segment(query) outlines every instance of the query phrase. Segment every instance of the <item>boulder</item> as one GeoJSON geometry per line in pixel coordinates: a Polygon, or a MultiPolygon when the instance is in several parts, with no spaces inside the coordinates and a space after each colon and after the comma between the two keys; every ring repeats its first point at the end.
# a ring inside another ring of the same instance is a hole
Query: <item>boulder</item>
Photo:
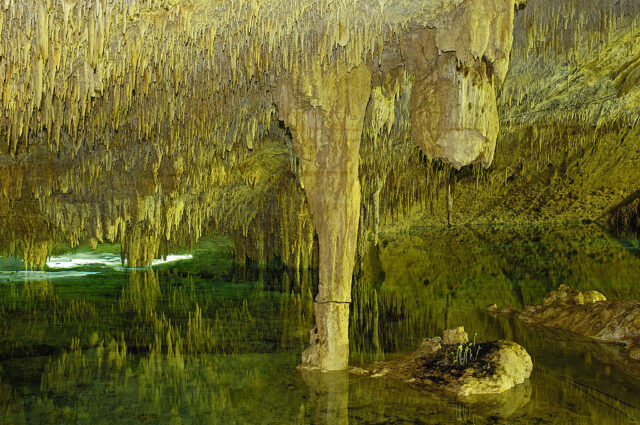
{"type": "Polygon", "coordinates": [[[567,285],[561,284],[558,289],[549,293],[543,300],[543,305],[546,306],[558,303],[563,303],[569,305],[579,305],[590,304],[601,301],[606,301],[606,296],[595,290],[591,290],[582,292],[578,290],[570,288],[567,285]]]}
{"type": "Polygon", "coordinates": [[[566,330],[601,341],[628,344],[634,343],[640,335],[640,300],[609,301],[599,292],[592,290],[583,292],[560,285],[559,289],[551,292],[543,301],[543,305],[529,306],[518,316],[523,321],[566,330]]]}
{"type": "Polygon", "coordinates": [[[438,391],[452,395],[459,399],[482,394],[497,394],[507,391],[524,382],[531,374],[533,368],[531,358],[524,348],[512,341],[502,340],[490,342],[469,342],[468,336],[462,327],[444,331],[444,338],[437,337],[425,339],[418,350],[404,357],[387,362],[379,362],[363,368],[354,369],[352,373],[369,376],[373,378],[387,377],[401,380],[414,387],[434,391],[438,391]]]}
{"type": "Polygon", "coordinates": [[[487,362],[493,369],[491,373],[479,374],[476,367],[470,367],[465,370],[459,388],[455,384],[452,390],[461,396],[466,396],[480,394],[501,393],[514,387],[519,384],[523,383],[531,374],[533,367],[531,358],[524,348],[518,344],[514,342],[506,340],[500,340],[495,343],[495,347],[489,354],[486,359],[487,362]]]}

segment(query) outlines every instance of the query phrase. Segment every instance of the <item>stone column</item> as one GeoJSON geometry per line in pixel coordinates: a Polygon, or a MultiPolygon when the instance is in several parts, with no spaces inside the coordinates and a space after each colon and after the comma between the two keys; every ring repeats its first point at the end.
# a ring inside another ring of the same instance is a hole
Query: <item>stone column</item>
{"type": "Polygon", "coordinates": [[[352,274],[354,266],[361,197],[358,175],[360,142],[366,107],[370,94],[371,70],[364,64],[350,70],[341,64],[331,64],[323,68],[318,63],[299,71],[280,81],[278,89],[279,116],[291,130],[294,148],[302,164],[301,184],[304,188],[319,240],[319,292],[314,305],[316,326],[311,332],[311,346],[303,353],[302,366],[310,369],[331,370],[344,370],[348,363],[348,324],[352,274]]]}

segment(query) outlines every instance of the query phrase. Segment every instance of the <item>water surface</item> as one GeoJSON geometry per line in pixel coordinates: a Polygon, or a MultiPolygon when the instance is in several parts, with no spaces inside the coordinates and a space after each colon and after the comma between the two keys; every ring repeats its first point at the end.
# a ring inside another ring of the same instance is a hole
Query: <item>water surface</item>
{"type": "Polygon", "coordinates": [[[624,424],[640,422],[640,381],[625,371],[618,346],[597,344],[565,333],[526,326],[513,318],[486,315],[485,307],[493,302],[517,308],[540,302],[545,293],[563,283],[582,289],[597,289],[613,300],[640,296],[640,254],[637,241],[612,238],[595,226],[571,225],[559,227],[467,227],[448,230],[416,229],[402,235],[382,235],[378,248],[371,248],[356,273],[350,327],[351,365],[395,357],[415,349],[424,337],[438,335],[448,327],[462,325],[479,339],[509,338],[523,345],[534,358],[534,371],[530,381],[507,393],[472,404],[464,404],[385,379],[359,378],[340,373],[316,375],[302,374],[295,369],[312,325],[313,296],[317,287],[317,273],[276,269],[262,270],[233,263],[228,244],[220,238],[203,241],[189,257],[171,257],[150,269],[126,270],[108,253],[79,251],[55,257],[43,272],[23,272],[19,261],[0,262],[0,423],[155,424],[398,424],[501,423],[624,424]]]}

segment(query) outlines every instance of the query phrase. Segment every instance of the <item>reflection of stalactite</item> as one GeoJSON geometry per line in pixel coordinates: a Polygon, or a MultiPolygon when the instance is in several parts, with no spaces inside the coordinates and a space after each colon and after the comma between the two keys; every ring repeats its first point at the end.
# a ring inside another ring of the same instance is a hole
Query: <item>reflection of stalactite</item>
{"type": "Polygon", "coordinates": [[[447,215],[447,220],[448,226],[451,226],[452,222],[451,220],[451,216],[453,208],[453,202],[452,185],[450,179],[446,184],[446,193],[447,215]]]}
{"type": "Polygon", "coordinates": [[[637,192],[630,197],[610,212],[608,218],[610,227],[617,233],[640,237],[640,192],[637,192]]]}

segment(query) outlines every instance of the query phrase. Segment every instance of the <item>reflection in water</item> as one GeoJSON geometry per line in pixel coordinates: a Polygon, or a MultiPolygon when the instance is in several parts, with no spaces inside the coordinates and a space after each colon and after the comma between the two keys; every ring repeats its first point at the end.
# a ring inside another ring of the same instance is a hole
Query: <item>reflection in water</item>
{"type": "Polygon", "coordinates": [[[311,401],[315,403],[314,409],[316,413],[313,419],[313,424],[332,425],[349,425],[349,373],[345,371],[326,372],[328,373],[302,371],[301,373],[305,382],[309,387],[311,395],[311,401]]]}
{"type": "Polygon", "coordinates": [[[439,334],[447,327],[462,325],[481,339],[509,338],[523,345],[534,358],[535,369],[530,381],[503,395],[459,401],[410,388],[401,382],[336,374],[302,374],[295,369],[312,323],[313,297],[317,275],[283,270],[258,270],[235,265],[219,252],[194,253],[194,259],[145,270],[96,270],[93,265],[75,266],[74,272],[97,272],[89,277],[0,281],[0,424],[61,423],[253,424],[258,423],[339,424],[382,423],[514,423],[623,424],[640,422],[640,381],[625,374],[618,347],[592,343],[561,332],[528,327],[513,318],[487,315],[484,307],[494,302],[520,309],[524,304],[539,303],[545,293],[562,282],[581,289],[596,288],[610,298],[640,297],[640,288],[633,284],[640,272],[640,261],[631,243],[607,238],[596,226],[576,226],[560,228],[456,228],[446,231],[422,230],[397,238],[383,237],[378,248],[370,249],[355,279],[350,329],[351,365],[387,359],[415,349],[423,337],[439,334]]]}
{"type": "MultiPolygon", "coordinates": [[[[123,269],[121,255],[112,253],[99,253],[88,252],[76,254],[53,256],[47,260],[46,265],[47,269],[66,269],[80,267],[88,265],[100,265],[117,269],[123,269]]],[[[152,262],[153,265],[157,265],[172,262],[191,259],[192,255],[186,254],[181,255],[168,255],[162,259],[154,259],[152,262]]]]}

